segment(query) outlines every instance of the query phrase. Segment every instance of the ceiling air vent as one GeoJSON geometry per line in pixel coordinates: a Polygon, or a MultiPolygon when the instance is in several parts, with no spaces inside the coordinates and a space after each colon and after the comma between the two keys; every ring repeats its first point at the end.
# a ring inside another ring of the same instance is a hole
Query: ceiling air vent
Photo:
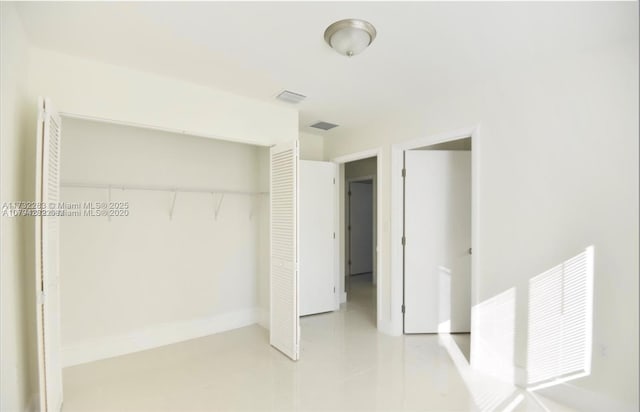
{"type": "Polygon", "coordinates": [[[322,121],[320,121],[316,123],[311,125],[310,127],[319,129],[324,130],[329,130],[333,128],[338,127],[338,125],[322,121]]]}
{"type": "Polygon", "coordinates": [[[307,96],[289,91],[285,90],[275,97],[279,100],[289,103],[297,104],[304,100],[307,96]]]}

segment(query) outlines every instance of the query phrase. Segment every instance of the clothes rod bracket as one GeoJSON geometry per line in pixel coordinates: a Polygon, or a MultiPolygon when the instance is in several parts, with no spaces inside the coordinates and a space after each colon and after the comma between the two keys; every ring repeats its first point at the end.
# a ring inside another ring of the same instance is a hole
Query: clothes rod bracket
{"type": "MultiPolygon", "coordinates": [[[[217,220],[221,207],[222,203],[224,199],[225,195],[224,193],[220,194],[216,205],[215,200],[214,201],[214,220],[218,221],[217,220]]],[[[214,197],[215,199],[215,194],[214,197]]]]}
{"type": "Polygon", "coordinates": [[[169,215],[170,219],[171,220],[172,220],[175,208],[175,206],[177,195],[177,190],[176,192],[174,189],[173,194],[172,202],[169,215]]]}

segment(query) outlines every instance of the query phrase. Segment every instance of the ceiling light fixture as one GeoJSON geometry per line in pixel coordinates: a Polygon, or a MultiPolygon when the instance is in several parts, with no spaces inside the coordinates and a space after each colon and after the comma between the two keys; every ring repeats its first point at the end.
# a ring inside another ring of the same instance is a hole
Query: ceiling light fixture
{"type": "Polygon", "coordinates": [[[376,29],[372,24],[366,21],[358,19],[345,19],[333,23],[325,29],[324,37],[325,41],[335,50],[339,53],[346,56],[351,57],[358,54],[363,51],[372,43],[376,36],[376,29]]]}

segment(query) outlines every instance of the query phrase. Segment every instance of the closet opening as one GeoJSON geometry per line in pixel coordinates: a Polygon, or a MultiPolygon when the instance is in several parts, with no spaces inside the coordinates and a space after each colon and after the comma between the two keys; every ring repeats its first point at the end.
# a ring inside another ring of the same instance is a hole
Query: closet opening
{"type": "MultiPolygon", "coordinates": [[[[268,346],[270,337],[255,322],[265,325],[269,309],[269,148],[77,118],[64,117],[61,156],[60,202],[80,207],[78,215],[60,217],[61,353],[65,399],[82,404],[88,374],[101,374],[99,360],[116,357],[126,363],[124,355],[195,339],[246,326],[268,346]]],[[[104,376],[104,388],[117,383],[104,376]]]]}

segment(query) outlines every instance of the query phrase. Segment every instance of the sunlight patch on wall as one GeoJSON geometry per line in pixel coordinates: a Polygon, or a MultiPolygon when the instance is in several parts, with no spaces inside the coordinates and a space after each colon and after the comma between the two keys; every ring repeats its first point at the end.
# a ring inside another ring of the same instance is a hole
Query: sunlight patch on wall
{"type": "Polygon", "coordinates": [[[513,364],[514,354],[515,322],[515,309],[516,291],[514,287],[476,305],[472,309],[473,326],[472,331],[471,361],[474,368],[488,375],[510,383],[514,382],[514,368],[513,364]]]}
{"type": "Polygon", "coordinates": [[[439,344],[446,349],[470,393],[471,393],[475,408],[469,408],[477,411],[488,412],[498,411],[507,412],[514,410],[523,400],[522,390],[513,385],[479,373],[471,369],[466,359],[451,336],[447,334],[438,335],[439,344]]]}
{"type": "Polygon", "coordinates": [[[591,370],[592,334],[594,247],[590,246],[585,251],[545,272],[530,279],[529,284],[529,306],[527,360],[528,384],[531,390],[538,389],[581,377],[589,375],[591,370]]]}

